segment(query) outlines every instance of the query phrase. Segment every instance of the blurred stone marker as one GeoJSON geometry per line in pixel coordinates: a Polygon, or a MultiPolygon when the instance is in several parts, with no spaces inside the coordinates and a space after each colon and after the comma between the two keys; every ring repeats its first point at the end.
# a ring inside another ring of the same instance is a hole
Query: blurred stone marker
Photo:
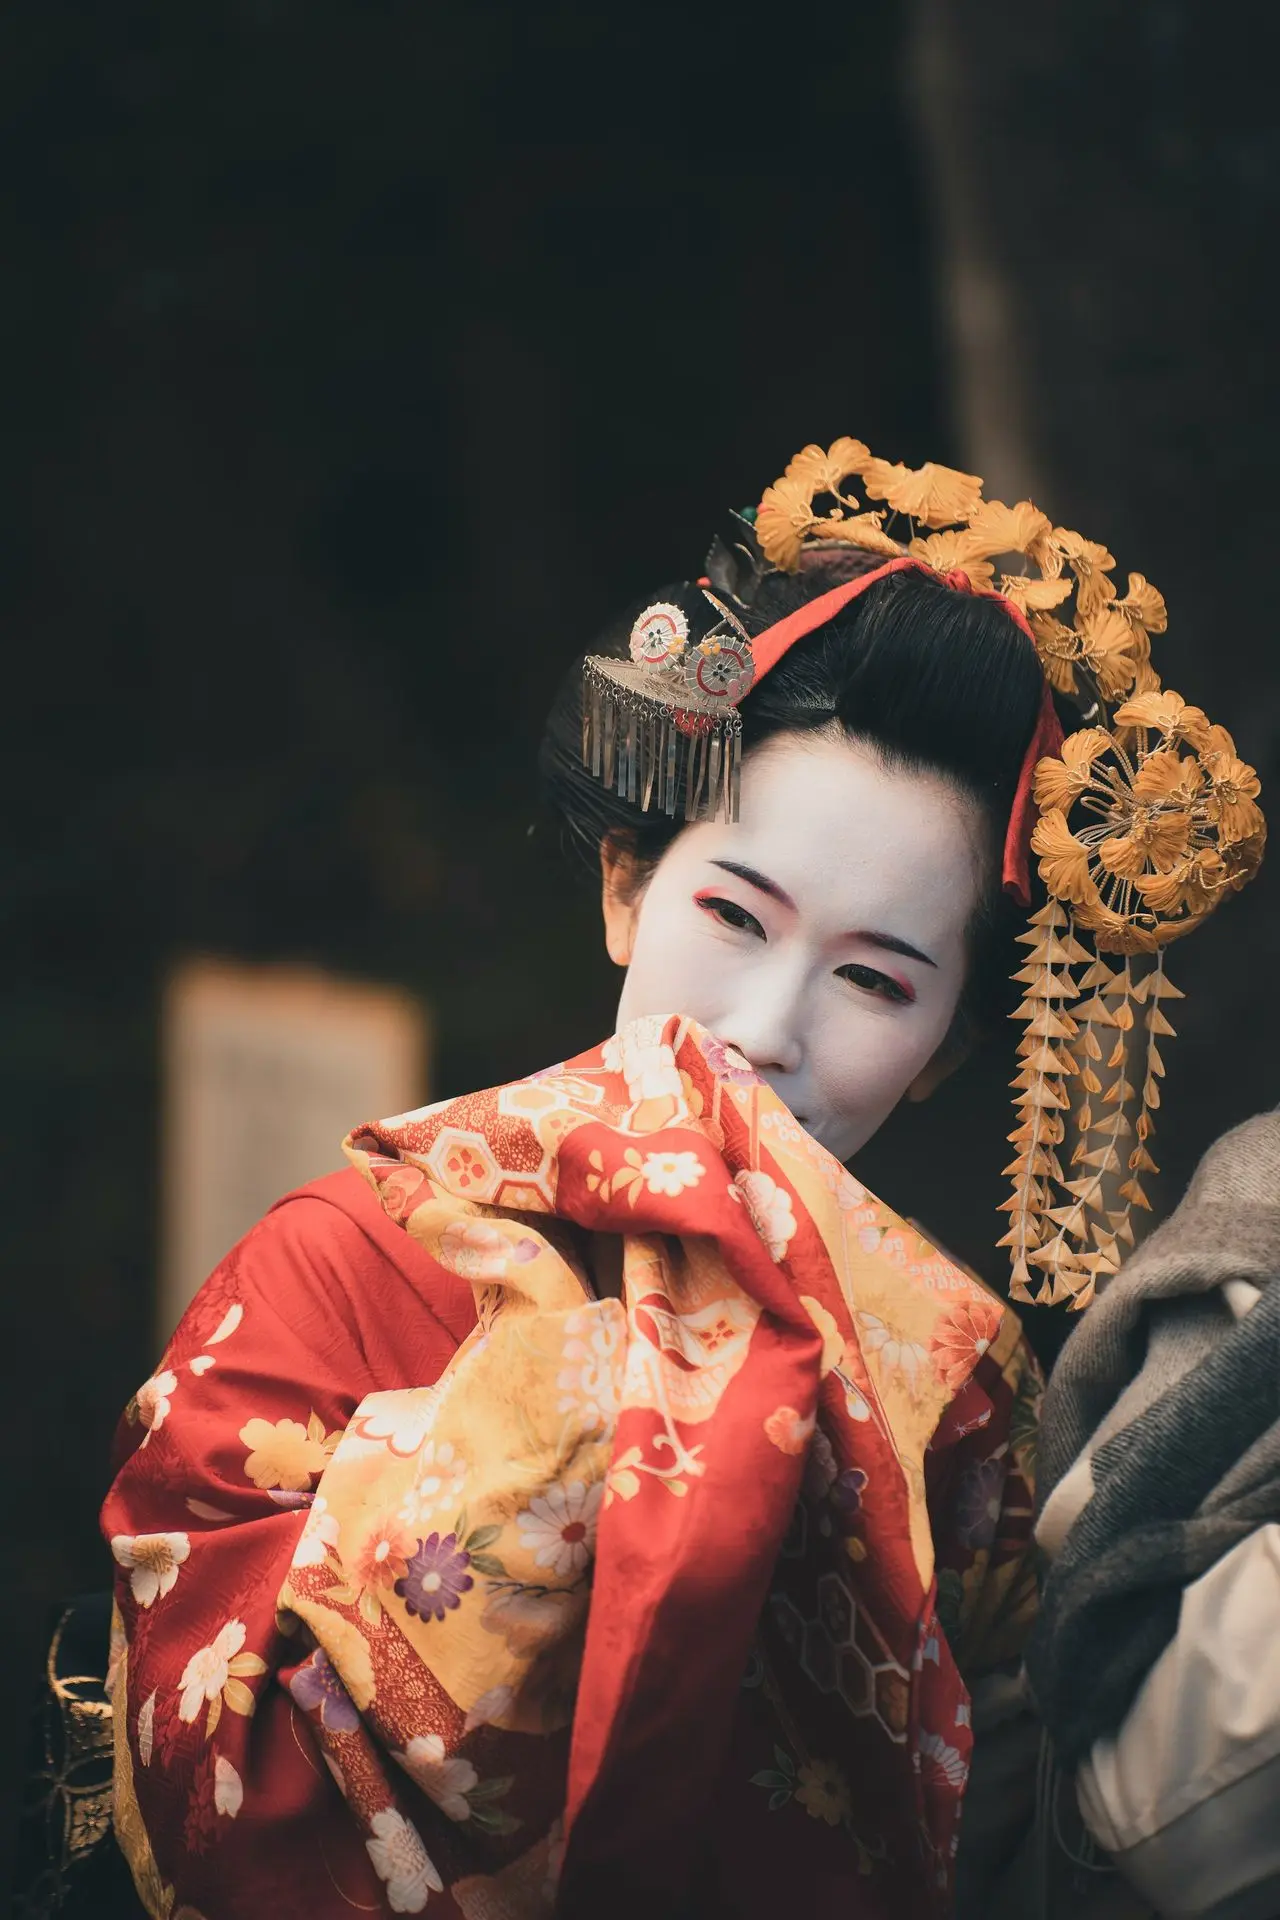
{"type": "Polygon", "coordinates": [[[428,1029],[424,1008],[403,990],[345,980],[308,968],[200,960],[182,964],[171,977],[164,997],[162,1044],[164,1095],[162,1273],[159,1302],[160,1336],[166,1340],[190,1299],[224,1254],[281,1194],[345,1165],[340,1142],[355,1124],[413,1109],[427,1101],[428,1029]]]}

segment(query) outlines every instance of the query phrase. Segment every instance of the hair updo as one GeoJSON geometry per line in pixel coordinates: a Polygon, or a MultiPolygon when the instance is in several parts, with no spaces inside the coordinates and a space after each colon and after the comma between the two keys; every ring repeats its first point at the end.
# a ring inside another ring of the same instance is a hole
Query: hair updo
{"type": "MultiPolygon", "coordinates": [[[[986,880],[970,938],[970,966],[962,1014],[976,1029],[988,1028],[1014,1004],[1008,982],[1011,942],[1024,916],[1002,892],[1001,855],[1019,775],[1039,714],[1044,678],[1031,642],[993,598],[952,588],[931,574],[908,568],[878,580],[827,624],[797,642],[753,688],[741,705],[744,755],[773,737],[841,728],[849,738],[871,745],[889,768],[940,776],[979,805],[985,825],[986,880]]],[[[609,839],[633,853],[642,874],[652,869],[684,827],[682,803],[675,819],[657,810],[646,813],[597,781],[581,762],[581,660],[562,683],[544,734],[539,764],[545,794],[560,822],[564,848],[598,875],[600,848],[609,839]]],[[[749,632],[758,633],[855,572],[870,570],[847,554],[808,566],[798,575],[767,574],[742,618],[749,632]]],[[[626,659],[632,622],[645,607],[660,599],[683,606],[693,632],[706,631],[717,618],[698,588],[682,583],[649,594],[608,627],[591,652],[626,659]]]]}

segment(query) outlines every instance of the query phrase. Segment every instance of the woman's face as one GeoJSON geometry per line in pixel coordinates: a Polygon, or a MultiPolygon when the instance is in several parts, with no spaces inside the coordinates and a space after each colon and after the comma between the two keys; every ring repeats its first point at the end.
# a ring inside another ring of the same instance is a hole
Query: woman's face
{"type": "Polygon", "coordinates": [[[620,1026],[643,1015],[687,1014],[746,1057],[809,1132],[842,1162],[855,1155],[909,1090],[921,1096],[956,1062],[943,1048],[965,980],[966,935],[983,883],[979,807],[940,777],[886,768],[867,744],[824,734],[779,736],[751,753],[744,764],[739,823],[697,824],[681,833],[639,891],[626,862],[605,861],[605,919],[609,953],[628,968],[617,1017],[620,1026]]]}

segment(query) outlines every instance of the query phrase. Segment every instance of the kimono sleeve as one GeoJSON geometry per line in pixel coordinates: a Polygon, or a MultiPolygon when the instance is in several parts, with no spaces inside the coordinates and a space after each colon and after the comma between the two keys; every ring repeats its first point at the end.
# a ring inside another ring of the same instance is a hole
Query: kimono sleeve
{"type": "Polygon", "coordinates": [[[388,1386],[432,1384],[456,1347],[456,1338],[369,1231],[339,1207],[303,1193],[270,1213],[215,1271],[183,1319],[159,1368],[131,1401],[118,1435],[116,1477],[103,1507],[102,1526],[114,1560],[118,1655],[113,1676],[117,1832],[149,1914],[193,1908],[208,1920],[269,1911],[349,1916],[353,1904],[380,1912],[382,1890],[350,1821],[329,1818],[343,1803],[288,1692],[288,1674],[307,1653],[285,1634],[275,1607],[306,1522],[322,1541],[324,1518],[313,1513],[313,1487],[363,1395],[388,1386]]]}

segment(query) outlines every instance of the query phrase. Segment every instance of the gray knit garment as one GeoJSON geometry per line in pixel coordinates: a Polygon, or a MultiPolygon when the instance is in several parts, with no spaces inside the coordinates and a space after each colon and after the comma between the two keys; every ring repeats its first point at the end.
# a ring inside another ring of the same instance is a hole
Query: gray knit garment
{"type": "Polygon", "coordinates": [[[1280,1137],[1280,1113],[1268,1113],[1231,1130],[1206,1153],[1179,1207],[1146,1241],[1091,1307],[1063,1349],[1045,1397],[1040,1446],[1038,1539],[1053,1553],[1027,1661],[1031,1685],[1062,1762],[1072,1765],[1123,1719],[1141,1682],[1176,1630],[1182,1591],[1245,1535],[1280,1516],[1280,1284],[1280,1137]]]}

